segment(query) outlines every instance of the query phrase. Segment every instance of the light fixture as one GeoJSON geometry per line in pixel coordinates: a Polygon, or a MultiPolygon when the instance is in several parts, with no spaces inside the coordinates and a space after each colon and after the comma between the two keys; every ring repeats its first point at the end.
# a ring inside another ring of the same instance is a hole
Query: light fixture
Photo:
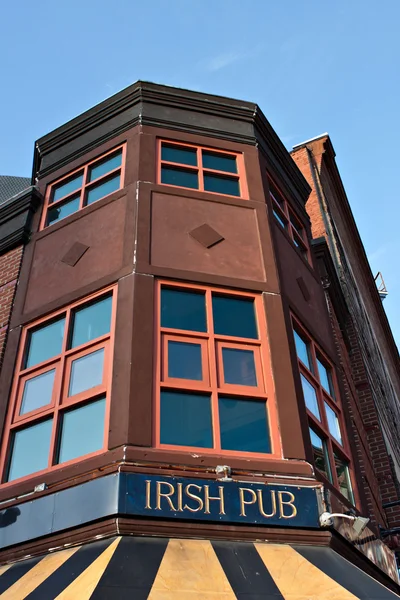
{"type": "Polygon", "coordinates": [[[227,465],[218,465],[215,470],[217,476],[219,481],[232,481],[231,474],[231,467],[227,465]]]}
{"type": "Polygon", "coordinates": [[[333,513],[325,512],[320,515],[320,525],[323,527],[328,527],[333,525],[333,517],[339,517],[349,519],[353,522],[353,528],[355,532],[359,535],[363,532],[370,520],[371,519],[359,516],[337,513],[333,513]]]}

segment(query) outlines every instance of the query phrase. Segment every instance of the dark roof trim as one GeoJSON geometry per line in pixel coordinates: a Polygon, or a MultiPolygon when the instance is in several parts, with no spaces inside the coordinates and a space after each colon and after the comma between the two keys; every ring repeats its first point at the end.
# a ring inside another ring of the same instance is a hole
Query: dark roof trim
{"type": "Polygon", "coordinates": [[[258,146],[262,149],[273,167],[283,173],[283,178],[292,182],[294,196],[303,206],[311,190],[306,181],[277,135],[262,112],[256,104],[233,99],[139,81],[97,105],[38,140],[35,147],[32,180],[33,184],[37,177],[44,177],[104,143],[138,124],[166,128],[258,146]]]}
{"type": "Polygon", "coordinates": [[[29,187],[18,195],[11,198],[0,206],[0,254],[3,254],[18,245],[27,243],[29,239],[31,223],[33,215],[41,203],[42,198],[38,191],[35,187],[29,187]]]}
{"type": "Polygon", "coordinates": [[[340,324],[344,326],[346,322],[349,313],[337,273],[326,239],[323,236],[312,240],[312,248],[317,261],[318,270],[321,280],[323,286],[328,292],[337,317],[340,324]]]}

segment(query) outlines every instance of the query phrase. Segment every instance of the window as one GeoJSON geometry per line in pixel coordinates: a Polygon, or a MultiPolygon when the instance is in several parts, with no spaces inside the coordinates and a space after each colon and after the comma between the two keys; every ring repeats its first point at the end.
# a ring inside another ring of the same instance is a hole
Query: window
{"type": "Polygon", "coordinates": [[[282,229],[286,231],[295,246],[303,257],[309,262],[311,263],[309,247],[306,230],[301,222],[290,207],[287,201],[275,185],[269,180],[270,197],[272,204],[273,214],[277,222],[282,229]]]}
{"type": "Polygon", "coordinates": [[[110,289],[29,326],[23,332],[22,340],[8,417],[3,456],[3,481],[13,481],[102,450],[105,445],[107,410],[111,375],[114,290],[110,289]]]}
{"type": "Polygon", "coordinates": [[[261,296],[244,293],[230,293],[216,289],[161,282],[158,291],[158,325],[159,333],[157,379],[157,403],[156,446],[183,450],[198,450],[231,454],[249,453],[262,455],[279,453],[274,399],[271,395],[272,385],[268,362],[265,321],[262,315],[263,308],[261,296]]]}
{"type": "Polygon", "coordinates": [[[293,318],[293,330],[304,400],[308,412],[310,437],[316,469],[339,490],[354,505],[354,497],[351,483],[350,454],[344,428],[342,411],[338,394],[333,366],[300,324],[293,318]]]}
{"type": "Polygon", "coordinates": [[[244,174],[244,164],[243,155],[236,153],[228,152],[185,144],[180,144],[173,142],[159,141],[159,174],[158,181],[163,184],[193,189],[225,195],[241,197],[247,197],[247,192],[244,174]]]}
{"type": "Polygon", "coordinates": [[[46,194],[45,205],[42,223],[42,228],[49,226],[106,196],[120,189],[123,185],[123,174],[125,159],[125,147],[123,146],[111,151],[99,158],[88,163],[79,169],[48,186],[46,194]]]}

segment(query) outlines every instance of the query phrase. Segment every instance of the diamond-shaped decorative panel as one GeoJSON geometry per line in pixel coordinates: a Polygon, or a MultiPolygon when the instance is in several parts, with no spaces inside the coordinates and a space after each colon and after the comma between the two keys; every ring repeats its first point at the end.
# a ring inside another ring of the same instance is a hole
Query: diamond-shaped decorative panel
{"type": "Polygon", "coordinates": [[[89,248],[90,247],[79,242],[75,242],[63,257],[61,261],[70,266],[75,266],[89,248]]]}
{"type": "Polygon", "coordinates": [[[224,240],[224,237],[207,224],[204,224],[189,232],[189,235],[206,248],[210,248],[215,245],[224,240]]]}

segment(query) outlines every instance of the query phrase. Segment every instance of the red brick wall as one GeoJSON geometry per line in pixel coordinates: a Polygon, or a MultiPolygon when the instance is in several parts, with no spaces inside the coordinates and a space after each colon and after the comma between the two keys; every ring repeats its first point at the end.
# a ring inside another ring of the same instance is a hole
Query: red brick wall
{"type": "MultiPolygon", "coordinates": [[[[320,208],[318,196],[315,187],[310,162],[307,149],[305,147],[295,151],[291,155],[310,186],[312,190],[306,205],[306,210],[310,218],[311,222],[312,237],[315,239],[326,236],[325,225],[320,208]]],[[[320,161],[321,155],[316,158],[314,154],[313,159],[318,164],[320,161]]]]}
{"type": "MultiPolygon", "coordinates": [[[[365,424],[365,408],[358,398],[358,393],[354,375],[355,370],[362,376],[363,364],[360,365],[357,338],[354,334],[354,329],[350,315],[346,324],[346,334],[351,340],[351,346],[350,355],[342,334],[339,323],[328,294],[326,294],[332,329],[340,364],[340,368],[337,373],[341,380],[343,393],[341,398],[344,408],[350,416],[350,429],[349,434],[354,443],[357,452],[353,459],[358,463],[361,479],[361,485],[363,489],[369,517],[376,526],[380,524],[384,528],[389,527],[385,512],[382,508],[382,503],[380,485],[370,447],[370,433],[365,424]]],[[[374,411],[377,419],[376,411],[374,405],[368,409],[374,411]]],[[[371,411],[370,417],[374,418],[371,411]]]]}
{"type": "Polygon", "coordinates": [[[7,338],[9,322],[17,284],[17,279],[19,274],[23,251],[22,245],[0,256],[0,369],[2,365],[5,347],[7,338]]]}

